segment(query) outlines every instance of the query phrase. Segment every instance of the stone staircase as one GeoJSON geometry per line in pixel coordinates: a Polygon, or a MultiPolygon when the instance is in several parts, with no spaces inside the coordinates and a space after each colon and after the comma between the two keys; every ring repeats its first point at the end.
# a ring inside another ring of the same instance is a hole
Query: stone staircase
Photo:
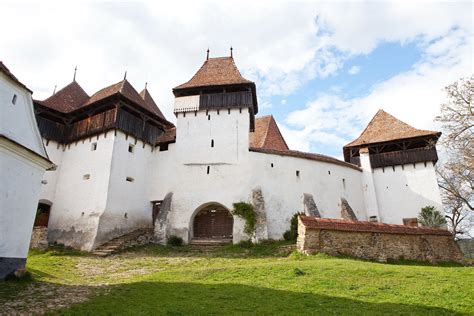
{"type": "Polygon", "coordinates": [[[138,245],[142,245],[150,243],[153,239],[153,228],[141,228],[124,235],[115,238],[101,245],[92,251],[92,254],[97,256],[104,257],[118,252],[124,249],[138,245]]]}
{"type": "Polygon", "coordinates": [[[189,244],[189,250],[193,252],[213,252],[217,250],[222,249],[223,247],[232,243],[232,239],[192,239],[190,243],[189,244]]]}

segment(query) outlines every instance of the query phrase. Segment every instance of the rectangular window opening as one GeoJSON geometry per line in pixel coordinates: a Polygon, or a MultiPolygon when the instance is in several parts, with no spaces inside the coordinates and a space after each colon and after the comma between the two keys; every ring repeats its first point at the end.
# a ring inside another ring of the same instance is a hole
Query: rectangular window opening
{"type": "Polygon", "coordinates": [[[210,172],[210,166],[207,166],[207,174],[211,173],[210,172]]]}
{"type": "Polygon", "coordinates": [[[93,143],[92,143],[91,147],[91,151],[95,151],[97,148],[97,143],[95,142],[93,143]]]}
{"type": "Polygon", "coordinates": [[[296,176],[299,177],[300,175],[300,171],[298,170],[296,170],[296,176]]]}
{"type": "Polygon", "coordinates": [[[89,180],[90,178],[90,174],[87,174],[83,175],[83,180],[89,180]]]}
{"type": "Polygon", "coordinates": [[[211,147],[214,147],[214,140],[212,138],[211,143],[211,147]]]}
{"type": "Polygon", "coordinates": [[[271,168],[275,167],[274,166],[273,162],[272,164],[271,162],[271,168]]]}
{"type": "Polygon", "coordinates": [[[134,149],[135,145],[131,144],[129,144],[128,148],[128,152],[133,153],[134,153],[134,149]]]}
{"type": "Polygon", "coordinates": [[[14,94],[12,100],[12,104],[15,105],[17,100],[17,96],[18,95],[14,94]]]}
{"type": "Polygon", "coordinates": [[[126,177],[126,181],[129,182],[134,182],[134,178],[130,177],[126,177]]]}

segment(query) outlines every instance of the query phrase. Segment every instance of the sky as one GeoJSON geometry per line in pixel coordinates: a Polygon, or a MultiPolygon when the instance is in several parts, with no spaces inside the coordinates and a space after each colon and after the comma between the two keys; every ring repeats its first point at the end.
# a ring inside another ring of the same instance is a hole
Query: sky
{"type": "Polygon", "coordinates": [[[209,47],[211,57],[228,56],[232,45],[235,62],[244,77],[256,83],[260,115],[273,114],[291,150],[315,152],[342,158],[342,146],[357,138],[379,108],[418,128],[440,130],[434,119],[446,97],[443,87],[473,73],[473,4],[469,1],[432,2],[428,1],[367,2],[353,1],[300,2],[270,1],[130,1],[109,2],[45,1],[38,2],[8,1],[0,3],[0,39],[0,58],[21,81],[34,91],[33,98],[42,100],[71,82],[76,64],[78,68],[76,79],[89,95],[104,87],[122,80],[125,72],[130,83],[140,92],[148,82],[148,89],[167,118],[174,122],[172,88],[189,80],[204,62],[209,47]]]}

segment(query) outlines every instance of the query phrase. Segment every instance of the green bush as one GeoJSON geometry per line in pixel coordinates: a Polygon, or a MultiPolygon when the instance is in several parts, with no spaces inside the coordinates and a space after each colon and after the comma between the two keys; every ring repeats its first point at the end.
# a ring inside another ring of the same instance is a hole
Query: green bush
{"type": "Polygon", "coordinates": [[[239,247],[249,249],[247,248],[251,248],[253,245],[253,244],[251,240],[243,240],[238,243],[239,247]]]}
{"type": "Polygon", "coordinates": [[[256,227],[256,214],[251,204],[243,202],[233,203],[234,210],[231,213],[245,220],[244,232],[251,238],[252,238],[255,233],[256,227]]]}
{"type": "Polygon", "coordinates": [[[172,235],[168,238],[167,243],[170,246],[176,247],[179,247],[183,245],[183,239],[180,237],[173,235],[172,235]]]}
{"type": "Polygon", "coordinates": [[[283,238],[288,241],[296,241],[298,236],[298,216],[301,215],[305,215],[302,213],[295,213],[292,217],[290,221],[290,229],[284,232],[286,233],[283,234],[283,238]]]}
{"type": "Polygon", "coordinates": [[[437,228],[442,226],[447,223],[443,215],[433,206],[427,206],[422,208],[419,214],[418,218],[418,222],[419,222],[421,226],[428,227],[432,227],[437,228]]]}

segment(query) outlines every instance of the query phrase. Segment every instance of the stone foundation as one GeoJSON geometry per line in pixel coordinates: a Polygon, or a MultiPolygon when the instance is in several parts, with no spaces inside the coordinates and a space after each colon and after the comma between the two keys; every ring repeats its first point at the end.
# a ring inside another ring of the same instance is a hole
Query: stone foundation
{"type": "Polygon", "coordinates": [[[9,275],[15,273],[15,271],[20,270],[25,268],[26,262],[26,258],[12,258],[0,257],[0,280],[6,279],[5,278],[9,275]]]}
{"type": "Polygon", "coordinates": [[[47,241],[48,233],[48,228],[46,227],[34,227],[32,232],[30,244],[30,249],[34,249],[45,250],[48,248],[48,239],[47,241]]]}
{"type": "Polygon", "coordinates": [[[308,254],[319,253],[326,253],[332,255],[346,255],[364,259],[380,261],[407,259],[405,260],[427,261],[432,263],[441,262],[462,262],[462,254],[457,244],[447,230],[384,224],[379,223],[359,222],[331,219],[322,219],[300,215],[298,222],[298,234],[297,249],[301,252],[308,254]]]}

